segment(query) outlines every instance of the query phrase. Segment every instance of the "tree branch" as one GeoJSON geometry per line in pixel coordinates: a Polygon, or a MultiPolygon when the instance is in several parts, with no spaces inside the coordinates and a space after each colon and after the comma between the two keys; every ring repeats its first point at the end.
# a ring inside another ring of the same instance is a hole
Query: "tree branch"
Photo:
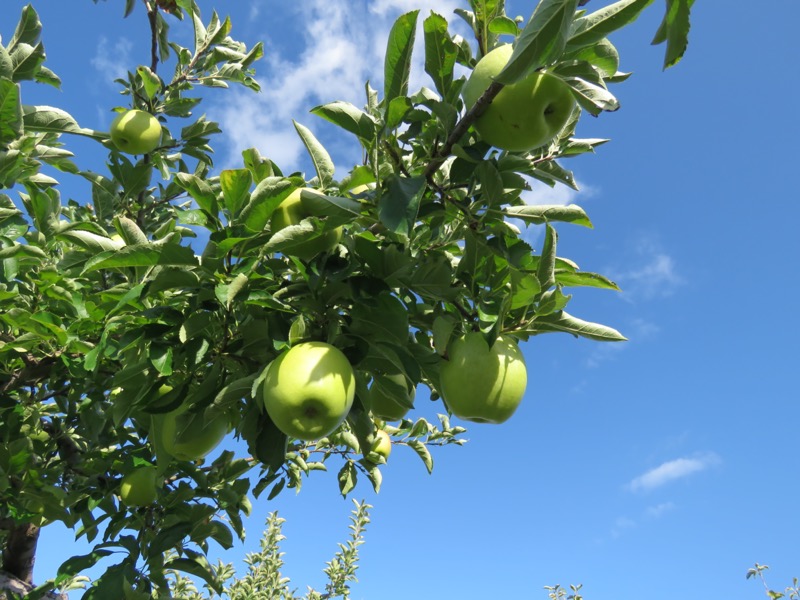
{"type": "Polygon", "coordinates": [[[473,106],[469,109],[461,120],[456,125],[443,146],[439,148],[428,165],[424,173],[425,178],[430,178],[441,166],[450,155],[452,151],[452,147],[461,139],[478,117],[482,114],[504,86],[500,83],[495,81],[490,85],[473,106]]]}
{"type": "MultiPolygon", "coordinates": [[[[10,574],[0,571],[0,600],[5,600],[6,596],[3,592],[13,593],[15,597],[24,597],[34,589],[34,585],[22,581],[10,574]]],[[[43,596],[49,600],[68,600],[68,595],[53,591],[43,596]]]]}
{"type": "Polygon", "coordinates": [[[32,585],[33,568],[39,533],[39,527],[30,523],[20,523],[8,529],[8,533],[2,555],[2,570],[22,583],[32,585]]]}

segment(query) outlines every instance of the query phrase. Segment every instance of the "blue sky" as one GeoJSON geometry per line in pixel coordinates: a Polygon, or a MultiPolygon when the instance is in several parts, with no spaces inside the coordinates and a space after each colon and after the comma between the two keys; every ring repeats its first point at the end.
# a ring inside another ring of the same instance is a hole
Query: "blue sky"
{"type": "MultiPolygon", "coordinates": [[[[800,6],[791,0],[773,0],[766,9],[743,2],[695,4],[689,51],[679,66],[662,73],[663,48],[649,46],[664,7],[656,1],[635,24],[612,37],[632,78],[615,89],[623,108],[617,113],[582,119],[579,136],[613,138],[594,155],[571,161],[582,191],[536,189],[529,202],[576,202],[588,211],[595,229],[560,227],[560,254],[618,281],[623,293],[576,290],[570,313],[619,328],[631,341],[608,346],[558,335],[537,337],[525,345],[530,387],[517,414],[504,426],[470,425],[465,447],[438,449],[432,477],[412,451],[398,446],[384,470],[383,489],[376,496],[364,481],[353,494],[374,506],[353,599],[462,598],[547,598],[542,586],[582,582],[587,600],[757,598],[764,592],[743,576],[754,562],[770,564],[769,581],[778,588],[800,573],[796,430],[800,412],[796,380],[800,359],[797,260],[800,255],[797,183],[800,129],[793,106],[799,94],[795,27],[800,6]]],[[[204,109],[226,132],[218,153],[220,166],[239,166],[239,151],[254,145],[285,169],[310,171],[291,123],[292,117],[313,129],[331,149],[341,177],[359,157],[355,146],[334,141],[324,123],[307,113],[312,106],[342,98],[362,105],[364,80],[379,88],[385,35],[400,11],[433,8],[453,22],[457,0],[300,0],[296,2],[203,2],[201,8],[231,15],[237,40],[266,42],[269,57],[257,64],[264,92],[211,93],[204,109]]],[[[61,106],[86,127],[107,129],[115,105],[125,105],[112,78],[148,60],[148,29],[142,5],[124,22],[121,2],[34,1],[43,21],[49,67],[63,78],[62,92],[26,84],[23,101],[61,106]]],[[[256,548],[266,513],[277,509],[284,518],[286,573],[297,587],[324,585],[321,570],[345,535],[352,503],[339,497],[334,472],[311,476],[298,496],[288,491],[273,502],[255,501],[246,543],[212,557],[234,562],[256,548]]],[[[87,548],[62,529],[45,528],[35,569],[39,581],[53,576],[60,561],[87,548]]],[[[83,166],[102,169],[103,150],[90,140],[67,140],[83,166]]],[[[5,0],[0,33],[8,40],[23,1],[5,0]]],[[[65,196],[86,199],[88,188],[63,176],[65,196]]],[[[508,13],[529,16],[535,2],[510,0],[508,13]]],[[[432,417],[438,410],[420,393],[419,413],[432,417]]],[[[419,52],[413,85],[425,84],[419,52]]],[[[175,23],[172,29],[189,40],[189,23],[175,23]]]]}

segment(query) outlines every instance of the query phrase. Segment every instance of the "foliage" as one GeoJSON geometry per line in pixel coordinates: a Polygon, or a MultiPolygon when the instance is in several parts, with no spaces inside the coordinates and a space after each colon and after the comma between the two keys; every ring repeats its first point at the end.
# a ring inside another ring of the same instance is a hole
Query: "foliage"
{"type": "Polygon", "coordinates": [[[756,578],[760,579],[764,587],[766,596],[773,600],[784,598],[791,600],[800,600],[800,581],[797,577],[793,578],[792,585],[785,588],[783,592],[779,592],[771,589],[766,580],[764,573],[770,566],[755,563],[754,567],[749,569],[746,574],[746,579],[756,578]]]}
{"type": "MultiPolygon", "coordinates": [[[[224,586],[223,595],[231,600],[301,600],[289,586],[290,580],[280,574],[284,564],[280,544],[285,538],[282,534],[282,526],[285,521],[274,512],[267,517],[267,527],[262,535],[260,552],[248,554],[245,561],[249,570],[245,576],[237,579],[232,565],[219,564],[216,569],[218,586],[224,586]]],[[[347,542],[339,545],[339,549],[324,571],[328,579],[324,593],[318,592],[310,587],[302,599],[307,600],[320,600],[332,598],[349,598],[349,583],[358,581],[355,576],[359,560],[358,547],[364,543],[364,532],[369,520],[370,504],[354,502],[355,506],[351,514],[351,533],[347,542]]],[[[172,596],[184,600],[204,600],[218,597],[210,585],[203,592],[199,591],[191,580],[177,572],[169,572],[169,576],[172,596]]]]}
{"type": "MultiPolygon", "coordinates": [[[[439,371],[451,337],[478,330],[491,341],[503,333],[524,341],[551,331],[601,341],[625,340],[617,330],[569,314],[567,288],[618,289],[612,281],[559,255],[555,222],[591,227],[589,216],[578,206],[529,206],[522,195],[532,184],[577,188],[566,159],[593,151],[608,140],[574,138],[579,117],[619,108],[609,87],[627,79],[609,35],[632,22],[653,0],[623,0],[589,13],[574,0],[541,0],[524,27],[504,14],[504,3],[472,0],[456,13],[475,33],[475,44],[450,32],[446,17],[433,13],[423,20],[425,67],[434,89],[408,90],[419,10],[401,15],[388,35],[382,91],[367,85],[364,107],[337,100],[311,110],[362,149],[364,161],[338,180],[329,153],[307,125],[294,123],[313,165],[315,174],[287,173],[255,148],[244,149],[239,168],[216,170],[212,142],[221,129],[198,111],[203,89],[239,85],[258,91],[254,65],[264,54],[261,42],[251,48],[231,38],[232,22],[214,12],[205,21],[194,0],[143,1],[152,34],[152,55],[118,81],[127,106],[154,114],[162,124],[161,146],[140,157],[120,153],[105,133],[85,127],[60,108],[24,104],[24,84],[35,82],[59,87],[60,79],[46,67],[41,22],[32,4],[25,7],[13,36],[0,47],[0,189],[0,250],[0,528],[5,549],[20,544],[17,564],[1,566],[30,588],[37,527],[59,520],[95,546],[89,554],[69,558],[37,594],[63,588],[93,564],[113,562],[83,597],[89,599],[118,597],[123,589],[154,596],[170,587],[165,573],[179,570],[201,578],[220,594],[218,574],[205,558],[211,541],[226,549],[244,535],[242,517],[250,512],[250,494],[272,498],[286,488],[300,489],[304,476],[337,463],[339,491],[347,496],[362,475],[379,490],[382,460],[369,453],[378,426],[414,451],[432,471],[431,446],[463,443],[464,428],[451,425],[444,403],[434,423],[419,415],[388,426],[371,416],[367,388],[376,377],[401,374],[439,401],[439,371]],[[340,347],[356,370],[356,401],[345,423],[329,437],[310,443],[286,438],[262,409],[260,387],[267,365],[288,347],[304,340],[321,340],[340,347]],[[499,89],[542,67],[568,82],[579,105],[565,130],[546,146],[522,153],[497,152],[480,139],[470,125],[499,89]],[[247,458],[226,450],[211,462],[179,460],[167,454],[157,434],[164,414],[179,409],[203,421],[225,420],[250,450],[247,458]],[[515,54],[497,80],[468,112],[460,99],[462,74],[504,36],[516,36],[515,54]],[[150,464],[158,468],[158,500],[150,506],[129,508],[117,500],[123,476],[150,464]],[[307,196],[315,216],[273,232],[269,220],[282,200],[303,186],[323,192],[307,196]],[[61,138],[72,135],[92,138],[107,151],[106,165],[94,170],[74,157],[61,138]],[[292,251],[340,226],[345,232],[334,250],[303,260],[292,251]],[[90,190],[84,198],[63,200],[58,177],[84,181],[90,190]],[[542,245],[535,250],[512,221],[545,226],[542,245]],[[174,24],[193,28],[193,44],[185,48],[169,36],[174,24]]],[[[667,42],[666,66],[676,62],[685,48],[690,0],[672,0],[655,42],[667,42]]],[[[348,578],[345,566],[330,565],[331,578],[348,578]]],[[[125,0],[125,16],[135,15],[136,0],[125,0]]],[[[408,402],[404,386],[397,386],[397,402],[408,402]]]]}

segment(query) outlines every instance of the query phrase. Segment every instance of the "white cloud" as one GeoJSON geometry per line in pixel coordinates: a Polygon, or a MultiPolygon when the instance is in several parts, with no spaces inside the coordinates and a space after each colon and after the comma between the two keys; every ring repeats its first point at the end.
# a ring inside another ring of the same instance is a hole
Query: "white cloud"
{"type": "MultiPolygon", "coordinates": [[[[367,80],[374,89],[382,89],[384,53],[388,34],[395,19],[404,11],[421,8],[414,57],[411,86],[422,85],[426,78],[423,70],[424,46],[421,29],[422,21],[432,9],[450,18],[458,3],[450,0],[380,0],[370,3],[353,3],[347,0],[307,0],[296,8],[297,25],[290,22],[286,25],[302,31],[302,38],[297,39],[298,46],[286,50],[286,55],[278,48],[270,45],[266,50],[266,59],[256,64],[262,91],[259,95],[243,89],[226,95],[225,104],[212,107],[210,116],[219,122],[229,141],[230,153],[223,161],[227,164],[239,164],[241,160],[239,153],[243,148],[256,147],[265,156],[275,161],[285,173],[300,168],[304,150],[292,124],[292,118],[310,128],[316,135],[322,120],[307,113],[314,106],[338,100],[348,101],[360,107],[366,103],[364,87],[367,80]]],[[[360,150],[354,138],[352,145],[342,148],[328,148],[336,162],[349,164],[359,160],[360,150]],[[344,160],[342,153],[351,155],[344,160]]],[[[260,18],[268,18],[267,11],[256,13],[260,18]]]]}
{"type": "Polygon", "coordinates": [[[707,453],[691,458],[680,458],[666,462],[654,468],[635,478],[627,485],[628,489],[635,492],[640,491],[648,491],[686,477],[692,474],[700,472],[717,465],[721,462],[719,456],[714,453],[707,453]]]}
{"type": "Polygon", "coordinates": [[[99,71],[103,79],[110,85],[117,85],[113,83],[115,79],[126,78],[129,66],[132,62],[131,54],[133,47],[132,42],[124,37],[118,38],[112,45],[107,37],[101,37],[99,41],[95,57],[91,59],[91,63],[94,68],[99,71]]]}

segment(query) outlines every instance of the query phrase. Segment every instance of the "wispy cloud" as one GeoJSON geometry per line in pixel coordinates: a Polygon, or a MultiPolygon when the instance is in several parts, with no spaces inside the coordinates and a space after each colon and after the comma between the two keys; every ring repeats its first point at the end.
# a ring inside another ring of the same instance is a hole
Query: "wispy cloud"
{"type": "Polygon", "coordinates": [[[91,64],[100,74],[102,78],[110,85],[115,85],[114,80],[120,78],[126,78],[129,66],[132,62],[131,54],[133,47],[132,42],[124,37],[117,38],[112,44],[107,37],[101,37],[99,41],[95,57],[91,59],[91,64]]]}
{"type": "Polygon", "coordinates": [[[641,318],[634,318],[625,326],[621,328],[621,333],[627,337],[629,341],[622,343],[618,343],[596,344],[592,346],[586,359],[586,366],[590,368],[597,368],[607,361],[614,360],[619,354],[640,342],[649,338],[657,334],[661,330],[656,324],[641,318]]]}
{"type": "Polygon", "coordinates": [[[645,511],[646,516],[655,519],[662,517],[666,513],[670,512],[676,508],[676,505],[670,501],[647,507],[645,511]]]}
{"type": "Polygon", "coordinates": [[[626,486],[632,492],[649,491],[693,474],[706,470],[719,464],[721,460],[717,454],[710,452],[698,456],[680,458],[665,462],[635,478],[626,486]]]}
{"type": "Polygon", "coordinates": [[[647,299],[662,296],[669,296],[679,287],[686,282],[679,272],[678,266],[674,258],[664,251],[657,239],[653,236],[642,236],[636,241],[630,262],[631,266],[623,269],[612,269],[607,270],[614,280],[619,283],[623,291],[622,298],[629,301],[641,297],[647,299]]]}

